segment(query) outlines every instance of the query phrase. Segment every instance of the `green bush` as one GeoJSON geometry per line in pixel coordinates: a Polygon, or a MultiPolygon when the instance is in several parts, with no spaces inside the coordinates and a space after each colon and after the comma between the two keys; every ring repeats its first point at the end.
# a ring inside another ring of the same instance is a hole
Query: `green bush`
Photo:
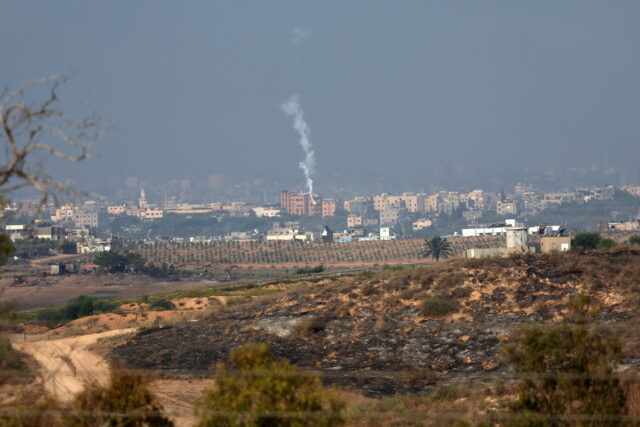
{"type": "Polygon", "coordinates": [[[142,272],[146,260],[139,254],[126,251],[123,253],[112,251],[102,252],[96,256],[94,262],[99,266],[105,269],[109,272],[125,272],[129,271],[134,272],[142,272]]]}
{"type": "Polygon", "coordinates": [[[421,307],[421,311],[423,315],[428,316],[444,316],[451,313],[457,311],[457,304],[453,301],[444,298],[438,297],[428,297],[422,302],[421,307]]]}
{"type": "Polygon", "coordinates": [[[154,300],[149,304],[149,308],[153,310],[171,310],[175,309],[175,304],[170,300],[166,299],[162,298],[164,299],[158,299],[154,300]]]}
{"type": "Polygon", "coordinates": [[[583,232],[576,234],[572,241],[572,247],[581,247],[587,250],[592,250],[597,248],[599,243],[602,238],[599,233],[595,232],[583,232]]]}
{"type": "Polygon", "coordinates": [[[323,265],[319,265],[315,267],[308,267],[300,268],[295,271],[295,274],[311,274],[320,273],[324,271],[325,269],[323,265]]]}
{"type": "Polygon", "coordinates": [[[199,426],[335,426],[344,423],[341,412],[345,405],[324,388],[318,376],[301,374],[285,360],[275,360],[269,352],[266,344],[249,344],[231,351],[228,365],[218,364],[212,388],[204,393],[202,400],[196,408],[196,413],[199,417],[199,426]]]}
{"type": "Polygon", "coordinates": [[[625,396],[617,378],[613,373],[619,360],[621,345],[612,333],[601,330],[590,330],[585,324],[571,325],[566,324],[550,327],[535,326],[522,329],[517,340],[503,347],[503,353],[508,361],[512,363],[521,380],[518,386],[518,399],[510,407],[518,415],[509,419],[511,425],[618,425],[625,406],[625,396]]]}
{"type": "Polygon", "coordinates": [[[606,238],[602,238],[598,241],[597,248],[598,249],[608,249],[613,248],[617,246],[617,242],[611,239],[606,238]]]}
{"type": "Polygon", "coordinates": [[[170,426],[174,424],[162,413],[162,407],[149,390],[149,380],[145,376],[115,369],[112,373],[108,386],[102,386],[96,383],[90,383],[86,385],[84,390],[78,394],[68,411],[63,411],[64,425],[71,425],[80,427],[99,426],[170,426]]]}
{"type": "Polygon", "coordinates": [[[55,326],[61,323],[79,318],[101,313],[109,312],[116,308],[116,304],[110,301],[99,299],[84,295],[71,300],[61,307],[44,309],[38,311],[35,316],[36,320],[49,326],[55,326]]]}
{"type": "Polygon", "coordinates": [[[632,235],[628,240],[629,244],[634,245],[640,245],[640,235],[632,235]]]}

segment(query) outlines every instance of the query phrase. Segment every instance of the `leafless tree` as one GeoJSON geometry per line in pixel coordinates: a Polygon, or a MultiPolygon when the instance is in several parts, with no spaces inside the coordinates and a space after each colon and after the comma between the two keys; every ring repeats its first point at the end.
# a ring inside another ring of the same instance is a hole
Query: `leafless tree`
{"type": "Polygon", "coordinates": [[[7,200],[9,194],[22,188],[31,187],[37,191],[39,196],[38,204],[40,208],[50,201],[58,202],[66,195],[79,192],[63,182],[50,176],[44,171],[43,162],[48,159],[57,158],[77,162],[93,157],[89,151],[106,130],[99,117],[93,115],[77,120],[70,117],[62,111],[58,94],[59,88],[69,81],[70,75],[55,75],[28,82],[14,91],[6,90],[0,93],[0,142],[4,147],[5,157],[0,165],[0,197],[7,200]]]}

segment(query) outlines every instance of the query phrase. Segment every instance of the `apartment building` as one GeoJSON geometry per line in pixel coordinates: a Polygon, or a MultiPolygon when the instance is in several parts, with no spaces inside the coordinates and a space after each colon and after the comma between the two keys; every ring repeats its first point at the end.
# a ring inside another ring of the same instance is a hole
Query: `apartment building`
{"type": "Polygon", "coordinates": [[[94,202],[87,202],[81,205],[71,204],[65,205],[57,209],[55,215],[51,215],[51,220],[57,223],[73,223],[76,228],[94,228],[98,227],[98,211],[94,202]]]}
{"type": "Polygon", "coordinates": [[[353,215],[360,216],[365,216],[369,210],[369,208],[371,205],[371,200],[367,197],[356,197],[353,199],[344,201],[343,206],[346,211],[353,215]]]}
{"type": "Polygon", "coordinates": [[[112,206],[108,206],[107,209],[107,213],[110,215],[124,215],[126,209],[124,205],[116,205],[112,206]]]}
{"type": "Polygon", "coordinates": [[[558,192],[554,193],[544,193],[542,201],[542,205],[546,210],[549,206],[558,205],[563,203],[570,202],[577,200],[578,196],[577,192],[558,192]]]}
{"type": "Polygon", "coordinates": [[[380,226],[391,226],[395,225],[400,222],[403,214],[403,208],[397,207],[389,207],[379,211],[379,220],[380,226]]]}
{"type": "Polygon", "coordinates": [[[322,216],[325,217],[330,217],[335,216],[336,209],[337,207],[337,203],[335,200],[331,199],[325,199],[323,200],[322,201],[322,216]]]}
{"type": "Polygon", "coordinates": [[[499,215],[516,215],[518,210],[517,209],[517,204],[514,202],[505,202],[498,200],[496,204],[496,214],[499,215]]]}
{"type": "Polygon", "coordinates": [[[624,185],[626,186],[622,186],[620,190],[625,191],[633,195],[633,196],[640,197],[640,186],[634,185],[624,185]]]}
{"type": "Polygon", "coordinates": [[[315,216],[322,214],[322,209],[323,205],[321,196],[313,193],[313,197],[307,193],[294,193],[286,191],[282,191],[280,197],[280,203],[281,209],[292,215],[315,216]]]}
{"type": "Polygon", "coordinates": [[[374,196],[373,201],[373,206],[374,210],[379,211],[390,208],[399,208],[403,207],[403,203],[402,196],[397,196],[391,195],[387,193],[382,193],[382,194],[374,196]]]}
{"type": "Polygon", "coordinates": [[[404,193],[401,198],[407,211],[414,213],[424,213],[426,209],[425,208],[425,202],[427,197],[426,194],[419,193],[419,194],[404,193]]]}

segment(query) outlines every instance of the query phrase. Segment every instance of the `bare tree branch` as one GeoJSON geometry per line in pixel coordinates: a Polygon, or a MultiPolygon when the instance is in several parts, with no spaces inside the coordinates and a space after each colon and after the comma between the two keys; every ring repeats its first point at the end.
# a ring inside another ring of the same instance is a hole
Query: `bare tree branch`
{"type": "Polygon", "coordinates": [[[4,144],[5,154],[4,164],[0,164],[0,198],[6,199],[10,193],[23,188],[32,187],[39,193],[39,207],[41,208],[51,200],[58,203],[64,195],[78,195],[83,193],[56,179],[45,173],[41,165],[33,163],[40,154],[73,162],[77,162],[94,157],[89,151],[107,129],[98,116],[85,117],[81,120],[76,120],[66,115],[60,107],[58,89],[70,80],[69,75],[55,75],[31,81],[11,92],[4,90],[0,96],[0,143],[4,144]],[[31,91],[43,87],[47,89],[48,95],[39,101],[28,101],[31,91]]]}

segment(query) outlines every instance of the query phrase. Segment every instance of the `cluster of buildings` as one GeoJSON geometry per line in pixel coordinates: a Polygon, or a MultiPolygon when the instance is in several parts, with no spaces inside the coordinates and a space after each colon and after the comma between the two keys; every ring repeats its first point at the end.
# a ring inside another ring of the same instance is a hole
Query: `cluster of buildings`
{"type": "MultiPolygon", "coordinates": [[[[237,201],[226,203],[178,203],[168,197],[160,204],[149,203],[144,189],[139,189],[137,201],[114,204],[102,200],[63,205],[59,207],[49,207],[50,216],[46,220],[30,224],[15,224],[5,227],[12,239],[39,238],[55,240],[65,239],[81,242],[80,251],[91,252],[110,247],[106,241],[96,238],[96,232],[108,217],[125,216],[151,221],[159,220],[170,214],[187,215],[221,212],[226,216],[269,218],[276,220],[281,217],[294,216],[327,218],[338,217],[344,222],[343,231],[320,230],[304,231],[298,224],[289,222],[274,227],[266,232],[250,231],[233,231],[225,236],[215,236],[211,238],[231,241],[254,240],[343,241],[394,239],[396,234],[405,236],[411,232],[428,232],[438,217],[455,215],[474,225],[482,218],[503,217],[522,218],[564,203],[612,199],[617,191],[623,191],[640,198],[640,186],[627,185],[620,187],[583,187],[557,192],[540,192],[525,184],[517,184],[511,193],[495,193],[479,190],[467,192],[438,191],[432,194],[421,193],[379,194],[372,196],[359,196],[344,200],[325,198],[320,194],[281,191],[278,204],[252,205],[237,201]]],[[[515,219],[501,224],[464,228],[460,234],[464,237],[504,234],[508,228],[515,226],[515,219]]],[[[607,223],[608,230],[640,231],[640,219],[625,222],[607,223]]],[[[558,232],[559,226],[548,226],[546,232],[558,232]]],[[[138,188],[139,183],[131,181],[128,186],[138,188]]],[[[530,226],[527,233],[532,234],[539,232],[530,226]]],[[[187,190],[190,182],[178,183],[187,190]]],[[[218,188],[220,184],[216,178],[211,180],[218,188]]],[[[332,224],[337,228],[335,219],[332,224]]]]}
{"type": "Polygon", "coordinates": [[[571,237],[564,235],[564,229],[553,227],[536,228],[523,226],[511,221],[493,235],[505,235],[504,246],[487,248],[472,248],[465,250],[464,256],[467,258],[480,258],[541,252],[542,253],[564,252],[571,250],[571,237]],[[539,243],[535,244],[531,242],[529,238],[532,234],[539,237],[539,243]]]}
{"type": "Polygon", "coordinates": [[[396,238],[389,227],[381,227],[377,231],[367,233],[364,228],[353,228],[340,232],[334,232],[326,225],[322,231],[304,231],[299,222],[293,221],[288,221],[283,225],[278,222],[274,223],[272,228],[266,232],[266,241],[291,241],[314,242],[341,242],[364,241],[391,240],[396,238]]]}

